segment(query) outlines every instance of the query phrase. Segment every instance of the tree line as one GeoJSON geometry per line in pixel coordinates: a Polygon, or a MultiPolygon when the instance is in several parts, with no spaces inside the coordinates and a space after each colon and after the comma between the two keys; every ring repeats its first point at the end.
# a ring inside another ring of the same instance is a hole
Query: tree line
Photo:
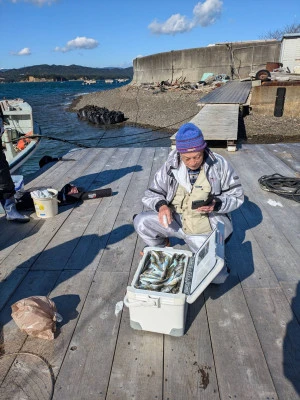
{"type": "Polygon", "coordinates": [[[66,66],[60,65],[50,65],[45,64],[41,65],[31,66],[17,69],[9,69],[0,71],[0,78],[2,82],[15,82],[26,81],[31,76],[41,79],[52,80],[58,80],[62,81],[67,80],[74,80],[82,78],[85,79],[94,79],[98,80],[107,79],[132,79],[133,75],[133,67],[123,68],[94,68],[75,65],[66,66]]]}

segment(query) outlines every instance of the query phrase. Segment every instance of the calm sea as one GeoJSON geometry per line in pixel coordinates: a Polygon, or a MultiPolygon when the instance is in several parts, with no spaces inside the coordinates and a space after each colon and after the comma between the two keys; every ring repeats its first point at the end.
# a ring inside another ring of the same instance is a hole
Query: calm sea
{"type": "Polygon", "coordinates": [[[149,129],[138,128],[136,127],[111,125],[108,130],[100,126],[92,125],[79,120],[76,113],[67,111],[68,107],[76,97],[89,93],[105,90],[109,90],[123,85],[127,83],[117,83],[107,84],[103,81],[99,81],[95,84],[85,85],[78,81],[65,82],[29,83],[6,83],[0,85],[0,98],[12,99],[15,98],[22,98],[32,106],[34,119],[40,126],[42,133],[45,137],[41,141],[36,151],[14,174],[19,174],[27,176],[35,172],[39,169],[39,161],[44,155],[48,155],[52,157],[60,157],[70,150],[76,147],[74,143],[79,143],[87,146],[96,147],[113,147],[170,146],[170,142],[169,135],[160,131],[149,133],[149,129]],[[53,140],[47,140],[46,136],[58,138],[73,141],[73,144],[65,143],[53,140]]]}

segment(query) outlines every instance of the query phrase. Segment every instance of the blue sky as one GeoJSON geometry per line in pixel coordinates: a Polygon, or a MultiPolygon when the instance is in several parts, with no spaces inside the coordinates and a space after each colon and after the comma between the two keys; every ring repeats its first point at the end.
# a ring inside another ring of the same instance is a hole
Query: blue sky
{"type": "Polygon", "coordinates": [[[175,50],[202,47],[215,43],[257,40],[269,32],[300,21],[300,0],[254,0],[250,1],[230,0],[204,0],[199,2],[192,0],[111,0],[103,2],[99,0],[0,0],[0,8],[1,22],[0,27],[1,45],[0,68],[14,68],[42,64],[70,65],[74,64],[92,67],[127,67],[132,65],[132,60],[137,57],[175,50]]]}

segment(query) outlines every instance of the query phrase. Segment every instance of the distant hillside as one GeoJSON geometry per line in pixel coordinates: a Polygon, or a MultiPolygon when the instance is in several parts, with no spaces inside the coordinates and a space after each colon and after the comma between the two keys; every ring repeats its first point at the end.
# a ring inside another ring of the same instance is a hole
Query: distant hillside
{"type": "Polygon", "coordinates": [[[6,82],[15,82],[27,80],[30,75],[36,78],[41,78],[59,80],[72,80],[81,78],[88,79],[108,79],[125,78],[132,79],[133,75],[133,67],[125,68],[113,68],[109,67],[105,68],[93,68],[75,65],[66,66],[62,65],[50,65],[44,64],[16,69],[0,70],[0,80],[6,82]]]}

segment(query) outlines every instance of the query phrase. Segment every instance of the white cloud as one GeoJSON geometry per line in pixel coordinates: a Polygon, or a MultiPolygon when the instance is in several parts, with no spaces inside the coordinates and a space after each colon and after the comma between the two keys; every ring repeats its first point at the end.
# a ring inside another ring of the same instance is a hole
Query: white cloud
{"type": "Polygon", "coordinates": [[[26,56],[31,55],[31,51],[30,48],[24,48],[22,49],[18,52],[11,52],[12,55],[21,56],[26,56]]]}
{"type": "Polygon", "coordinates": [[[36,4],[34,5],[42,6],[46,4],[48,5],[52,5],[54,3],[58,1],[59,0],[9,0],[13,3],[17,3],[21,1],[36,4]]]}
{"type": "Polygon", "coordinates": [[[68,41],[65,47],[57,47],[53,50],[59,52],[66,52],[78,49],[93,49],[97,47],[98,47],[99,43],[94,39],[83,37],[78,37],[74,39],[69,41],[68,41]]]}
{"type": "Polygon", "coordinates": [[[194,27],[192,22],[189,22],[187,18],[186,17],[179,14],[173,14],[167,21],[163,23],[160,23],[156,20],[152,22],[149,26],[149,29],[153,32],[151,33],[160,34],[172,34],[181,33],[189,31],[194,27]]]}
{"type": "Polygon", "coordinates": [[[193,10],[194,17],[190,20],[185,16],[179,14],[175,14],[165,21],[166,22],[161,23],[155,20],[148,26],[152,33],[157,34],[169,34],[174,35],[178,33],[182,33],[187,32],[191,30],[195,27],[201,25],[199,26],[205,27],[214,23],[220,17],[222,10],[222,6],[223,2],[220,0],[206,0],[202,3],[197,3],[193,10]]]}
{"type": "Polygon", "coordinates": [[[193,13],[195,17],[195,21],[196,25],[200,25],[204,27],[214,24],[219,17],[220,17],[222,10],[222,6],[223,2],[219,0],[207,0],[203,3],[199,2],[194,8],[193,13]]]}

